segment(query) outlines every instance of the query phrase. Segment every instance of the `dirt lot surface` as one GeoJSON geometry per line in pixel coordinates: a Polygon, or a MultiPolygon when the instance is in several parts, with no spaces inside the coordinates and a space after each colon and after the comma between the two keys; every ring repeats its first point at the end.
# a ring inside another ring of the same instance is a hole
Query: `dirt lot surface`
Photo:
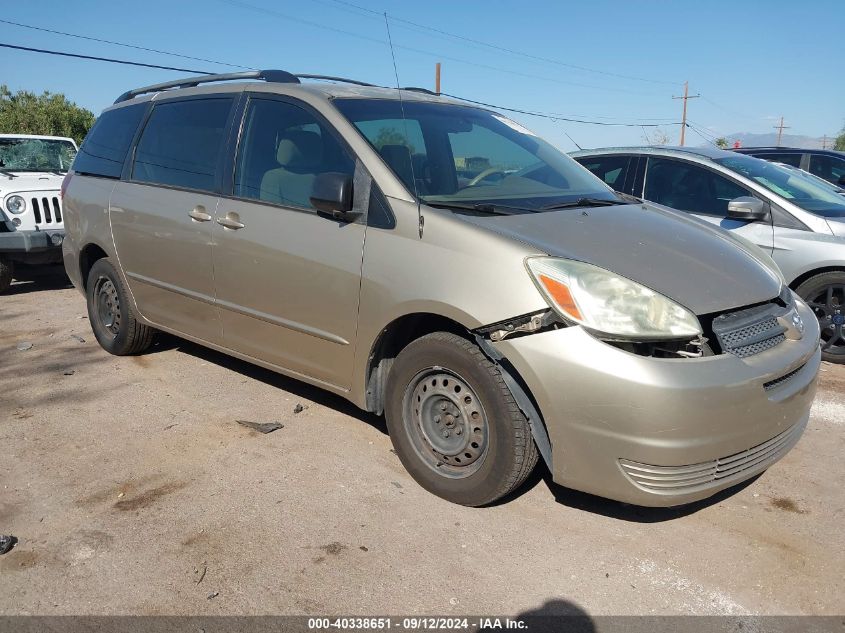
{"type": "Polygon", "coordinates": [[[0,534],[15,534],[20,544],[0,559],[0,614],[507,614],[579,608],[590,614],[842,614],[845,559],[845,369],[824,363],[820,391],[807,432],[793,452],[755,481],[704,503],[676,510],[639,509],[571,491],[552,484],[542,472],[508,502],[484,509],[458,508],[425,492],[403,471],[380,419],[364,414],[337,397],[172,337],[163,337],[151,354],[116,359],[100,349],[89,330],[83,297],[57,277],[16,284],[0,301],[0,534]],[[282,422],[283,429],[263,435],[235,421],[282,422]]]}

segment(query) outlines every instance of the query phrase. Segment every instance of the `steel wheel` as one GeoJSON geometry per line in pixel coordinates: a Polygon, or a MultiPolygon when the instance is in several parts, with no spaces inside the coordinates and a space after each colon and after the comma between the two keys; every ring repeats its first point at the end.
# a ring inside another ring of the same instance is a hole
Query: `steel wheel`
{"type": "Polygon", "coordinates": [[[406,389],[403,404],[403,418],[405,427],[415,450],[427,466],[442,476],[456,479],[470,476],[480,468],[487,453],[489,430],[488,420],[480,399],[468,382],[456,374],[440,367],[432,367],[418,373],[411,381],[406,389]]]}
{"type": "Polygon", "coordinates": [[[836,285],[827,286],[810,298],[807,302],[819,321],[821,333],[821,347],[824,353],[835,355],[845,355],[845,285],[836,285]]]}
{"type": "Polygon", "coordinates": [[[111,280],[106,277],[100,277],[97,282],[94,292],[97,310],[97,317],[104,328],[113,338],[117,336],[120,330],[121,320],[121,309],[119,295],[117,290],[111,280]]]}

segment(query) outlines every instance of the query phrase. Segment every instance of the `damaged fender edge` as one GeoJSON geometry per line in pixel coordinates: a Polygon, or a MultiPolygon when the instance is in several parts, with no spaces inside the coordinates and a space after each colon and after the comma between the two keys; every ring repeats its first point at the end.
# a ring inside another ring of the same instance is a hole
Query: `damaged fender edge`
{"type": "Polygon", "coordinates": [[[527,393],[515,378],[510,364],[505,357],[494,348],[490,341],[477,332],[472,332],[479,347],[488,358],[492,362],[497,366],[518,407],[526,417],[538,450],[550,472],[554,472],[552,466],[552,450],[549,437],[542,417],[527,393]]]}

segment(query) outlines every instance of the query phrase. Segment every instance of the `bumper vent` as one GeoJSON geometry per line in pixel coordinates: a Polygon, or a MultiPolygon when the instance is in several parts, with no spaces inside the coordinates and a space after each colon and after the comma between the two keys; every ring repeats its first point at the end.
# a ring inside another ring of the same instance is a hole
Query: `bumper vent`
{"type": "Polygon", "coordinates": [[[621,459],[619,461],[621,468],[634,484],[647,491],[665,494],[683,494],[721,485],[728,481],[740,481],[762,471],[785,455],[799,439],[807,423],[799,423],[764,443],[736,454],[711,461],[692,465],[669,467],[644,464],[621,459]]]}
{"type": "Polygon", "coordinates": [[[774,304],[767,304],[716,317],[712,323],[712,329],[723,351],[742,358],[754,355],[772,348],[784,341],[786,328],[778,322],[777,318],[787,313],[788,309],[774,304]]]}
{"type": "Polygon", "coordinates": [[[62,223],[62,212],[60,200],[58,196],[44,196],[40,197],[31,197],[31,203],[36,225],[39,226],[54,226],[62,223]]]}
{"type": "Polygon", "coordinates": [[[778,378],[768,382],[764,383],[763,387],[766,391],[770,391],[775,389],[792,379],[798,373],[805,367],[802,364],[801,366],[790,372],[778,378]]]}

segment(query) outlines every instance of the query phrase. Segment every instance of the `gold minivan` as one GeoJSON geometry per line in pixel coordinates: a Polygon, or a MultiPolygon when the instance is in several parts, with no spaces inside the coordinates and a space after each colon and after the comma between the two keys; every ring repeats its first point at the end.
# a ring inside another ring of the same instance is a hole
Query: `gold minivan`
{"type": "Polygon", "coordinates": [[[62,250],[68,275],[87,298],[91,325],[98,342],[111,354],[140,354],[150,346],[155,330],[165,331],[327,389],[378,415],[384,413],[394,448],[408,471],[423,487],[450,501],[473,506],[491,503],[520,486],[541,456],[557,483],[637,505],[670,506],[697,500],[758,474],[782,457],[799,439],[807,423],[820,361],[818,323],[805,303],[786,287],[777,268],[763,252],[698,219],[619,195],[555,147],[499,113],[417,89],[387,89],[332,77],[295,76],[280,70],[194,77],[129,91],[98,118],[63,184],[66,236],[62,250]]]}

